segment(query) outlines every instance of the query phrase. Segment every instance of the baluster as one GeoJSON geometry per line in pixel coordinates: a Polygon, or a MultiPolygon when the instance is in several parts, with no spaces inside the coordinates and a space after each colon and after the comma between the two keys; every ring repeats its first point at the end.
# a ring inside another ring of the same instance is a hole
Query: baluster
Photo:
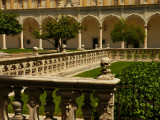
{"type": "Polygon", "coordinates": [[[41,69],[42,75],[46,74],[44,72],[45,67],[44,69],[45,62],[44,58],[42,61],[41,59],[42,65],[41,64],[42,71],[41,69]]]}
{"type": "Polygon", "coordinates": [[[128,54],[128,50],[124,50],[124,60],[127,60],[128,59],[128,55],[126,54],[128,54]]]}
{"type": "Polygon", "coordinates": [[[81,107],[84,118],[84,120],[91,120],[92,113],[93,111],[93,107],[89,104],[91,103],[90,98],[91,91],[83,91],[84,95],[84,105],[81,107]]]}
{"type": "Polygon", "coordinates": [[[18,74],[18,64],[15,64],[15,70],[17,76],[18,74]]]}
{"type": "Polygon", "coordinates": [[[94,97],[98,97],[98,105],[96,109],[97,113],[98,111],[99,120],[114,120],[114,93],[113,88],[111,88],[107,91],[97,91],[94,93],[94,97]]]}
{"type": "Polygon", "coordinates": [[[81,95],[80,91],[76,91],[64,90],[60,90],[55,93],[59,96],[61,96],[61,102],[60,106],[62,113],[62,120],[74,120],[76,119],[76,115],[75,115],[77,107],[78,107],[78,104],[75,102],[76,98],[80,96],[81,95]]]}
{"type": "Polygon", "coordinates": [[[3,75],[3,65],[0,65],[0,75],[3,75]]]}
{"type": "Polygon", "coordinates": [[[9,65],[6,66],[8,66],[7,69],[8,67],[7,74],[8,75],[10,75],[11,67],[10,63],[9,65]]]}
{"type": "Polygon", "coordinates": [[[28,95],[29,101],[28,99],[27,105],[29,108],[29,120],[39,120],[38,111],[39,113],[39,108],[41,104],[41,101],[39,99],[40,95],[43,94],[43,89],[39,88],[26,88],[24,92],[24,93],[28,95]]]}
{"type": "Polygon", "coordinates": [[[46,101],[45,105],[44,106],[46,117],[44,120],[58,120],[54,118],[53,119],[53,114],[55,110],[55,102],[54,104],[52,94],[55,89],[49,88],[47,88],[45,89],[47,94],[46,101]]]}
{"type": "Polygon", "coordinates": [[[32,71],[33,67],[32,69],[33,63],[33,61],[30,61],[29,64],[29,75],[33,76],[32,75],[32,71]]]}
{"type": "Polygon", "coordinates": [[[150,50],[146,50],[146,59],[150,60],[151,56],[150,56],[152,51],[150,50]]]}
{"type": "Polygon", "coordinates": [[[143,50],[143,59],[146,59],[146,52],[147,51],[143,50]]]}
{"type": "Polygon", "coordinates": [[[8,105],[10,101],[8,97],[8,95],[11,91],[12,93],[12,88],[10,87],[0,87],[0,120],[9,120],[8,113],[8,105]]]}
{"type": "Polygon", "coordinates": [[[159,60],[159,50],[155,50],[155,60],[159,60]]]}
{"type": "Polygon", "coordinates": [[[134,50],[131,50],[131,59],[134,60],[135,59],[134,55],[135,56],[134,50]]]}
{"type": "Polygon", "coordinates": [[[21,90],[24,88],[20,87],[15,87],[13,88],[14,90],[15,95],[14,98],[15,99],[12,103],[12,104],[15,114],[13,117],[13,118],[10,119],[12,120],[24,120],[25,118],[26,117],[22,115],[23,103],[23,101],[21,99],[21,90]]]}
{"type": "Polygon", "coordinates": [[[22,75],[25,75],[25,72],[26,62],[23,63],[22,61],[22,75]]]}
{"type": "Polygon", "coordinates": [[[135,50],[135,59],[138,59],[139,51],[140,50],[135,50]]]}

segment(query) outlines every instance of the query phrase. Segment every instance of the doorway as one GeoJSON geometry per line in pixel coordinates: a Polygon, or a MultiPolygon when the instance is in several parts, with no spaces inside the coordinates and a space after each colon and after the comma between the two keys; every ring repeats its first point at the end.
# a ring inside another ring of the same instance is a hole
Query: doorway
{"type": "Polygon", "coordinates": [[[99,45],[98,44],[98,38],[93,38],[93,49],[95,49],[95,44],[99,45]]]}

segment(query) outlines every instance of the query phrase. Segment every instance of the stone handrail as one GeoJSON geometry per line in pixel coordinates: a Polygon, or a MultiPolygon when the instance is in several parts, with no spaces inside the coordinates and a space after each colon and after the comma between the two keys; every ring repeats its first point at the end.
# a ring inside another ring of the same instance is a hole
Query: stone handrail
{"type": "Polygon", "coordinates": [[[114,120],[114,95],[115,87],[116,83],[120,81],[120,80],[116,78],[112,80],[101,80],[89,78],[71,78],[57,77],[37,76],[8,76],[0,75],[0,120],[26,120],[24,115],[22,115],[23,102],[21,99],[21,91],[24,87],[24,93],[28,96],[28,100],[27,105],[29,109],[29,120],[39,120],[38,108],[41,106],[41,102],[39,98],[41,94],[43,94],[45,90],[47,95],[48,96],[44,99],[46,100],[44,107],[46,118],[43,120],[56,120],[53,116],[53,114],[55,110],[55,104],[53,101],[52,93],[56,88],[56,95],[61,96],[61,102],[60,106],[62,114],[61,119],[64,120],[75,120],[76,118],[75,112],[78,107],[78,105],[76,102],[76,98],[80,96],[83,92],[84,96],[84,104],[81,108],[84,119],[85,120],[91,120],[92,113],[93,111],[93,107],[89,104],[91,103],[90,96],[92,93],[94,97],[98,98],[98,105],[96,108],[96,110],[98,114],[98,119],[101,120],[114,120]],[[15,113],[15,115],[10,118],[8,116],[7,107],[8,109],[9,99],[8,94],[13,91],[14,93],[14,100],[12,103],[13,109],[15,113]]]}
{"type": "Polygon", "coordinates": [[[90,65],[97,64],[99,63],[102,57],[108,57],[113,61],[153,61],[151,60],[159,61],[159,57],[160,49],[155,48],[151,49],[136,48],[116,49],[110,48],[108,49],[94,50],[80,51],[63,53],[49,54],[42,55],[36,56],[24,57],[15,59],[15,58],[10,59],[6,59],[0,60],[0,73],[4,75],[30,75],[34,76],[45,75],[52,75],[64,72],[72,69],[90,65]]]}

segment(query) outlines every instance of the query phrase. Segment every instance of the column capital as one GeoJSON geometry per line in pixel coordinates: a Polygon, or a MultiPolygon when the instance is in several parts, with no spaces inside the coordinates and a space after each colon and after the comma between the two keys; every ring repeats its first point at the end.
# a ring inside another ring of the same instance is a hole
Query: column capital
{"type": "Polygon", "coordinates": [[[148,28],[148,25],[146,24],[145,23],[144,28],[148,28]]]}

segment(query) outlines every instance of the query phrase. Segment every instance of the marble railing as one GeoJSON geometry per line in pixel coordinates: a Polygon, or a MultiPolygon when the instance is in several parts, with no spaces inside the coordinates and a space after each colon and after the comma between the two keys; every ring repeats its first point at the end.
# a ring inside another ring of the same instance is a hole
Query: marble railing
{"type": "Polygon", "coordinates": [[[107,51],[99,50],[90,50],[86,51],[82,51],[72,52],[63,53],[47,54],[43,55],[26,57],[7,59],[0,60],[0,73],[4,75],[29,75],[33,76],[46,75],[51,75],[60,73],[65,71],[72,70],[75,68],[82,67],[99,63],[102,57],[106,57],[107,55],[107,51]]]}
{"type": "Polygon", "coordinates": [[[155,61],[159,61],[160,59],[160,49],[154,48],[145,49],[135,48],[130,48],[126,49],[107,49],[108,53],[108,57],[113,61],[150,61],[154,60],[155,61]]]}
{"type": "Polygon", "coordinates": [[[135,49],[131,48],[127,49],[114,49],[110,48],[108,49],[94,50],[80,51],[63,53],[51,54],[42,55],[18,58],[6,59],[0,60],[0,73],[4,75],[28,75],[32,76],[49,75],[53,75],[67,71],[72,70],[76,68],[86,67],[90,65],[99,64],[100,61],[102,57],[108,57],[113,61],[150,61],[154,60],[155,61],[159,61],[160,55],[160,49],[135,49]]]}
{"type": "Polygon", "coordinates": [[[43,120],[56,120],[54,116],[53,116],[55,109],[55,103],[53,102],[54,98],[52,96],[53,91],[56,89],[56,95],[61,97],[61,102],[60,106],[61,112],[61,120],[75,120],[76,118],[75,112],[78,107],[78,105],[76,102],[76,98],[80,96],[83,92],[84,96],[84,104],[81,108],[84,120],[91,120],[91,118],[93,111],[93,105],[92,107],[90,103],[91,103],[90,96],[92,93],[95,98],[98,98],[98,106],[95,108],[97,113],[98,117],[97,119],[102,120],[114,120],[114,95],[115,87],[116,83],[120,81],[120,80],[116,78],[112,80],[103,80],[87,78],[80,78],[56,77],[38,76],[11,76],[0,75],[0,120],[26,120],[25,116],[23,114],[22,116],[23,102],[21,99],[21,90],[24,89],[24,94],[28,95],[28,100],[27,105],[29,109],[29,120],[39,120],[39,113],[38,108],[41,106],[40,95],[43,94],[45,90],[47,95],[45,101],[44,107],[46,118],[43,120]],[[14,115],[9,118],[8,115],[7,108],[8,110],[8,105],[10,101],[8,94],[13,91],[14,93],[14,100],[12,103],[13,108],[15,115],[14,115]]]}

